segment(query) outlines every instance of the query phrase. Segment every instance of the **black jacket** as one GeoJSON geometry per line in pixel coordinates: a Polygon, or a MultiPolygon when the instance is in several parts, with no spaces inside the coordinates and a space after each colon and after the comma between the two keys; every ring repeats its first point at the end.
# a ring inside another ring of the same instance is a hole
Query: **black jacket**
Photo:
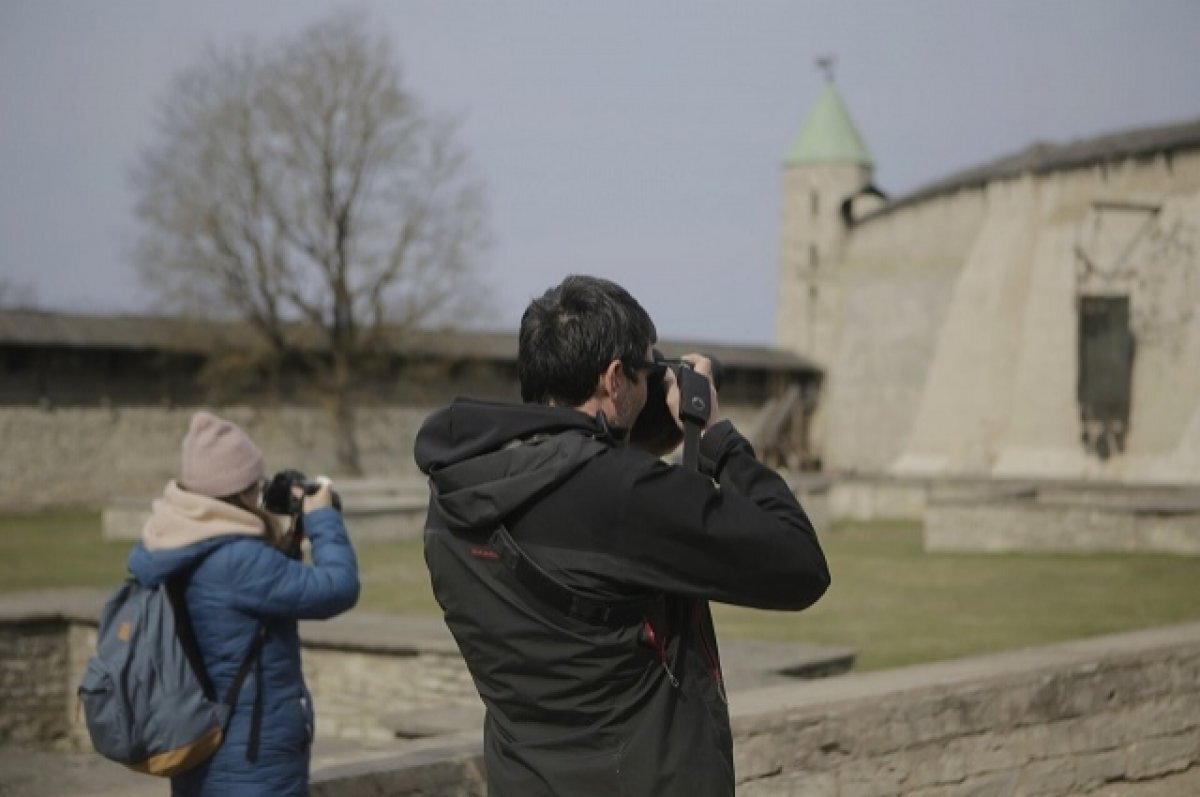
{"type": "Polygon", "coordinates": [[[701,440],[702,475],[619,445],[602,421],[568,408],[458,400],[429,417],[416,438],[416,463],[430,477],[431,497],[424,550],[434,590],[487,709],[483,742],[491,795],[731,795],[734,789],[731,735],[708,599],[760,608],[800,610],[814,603],[829,586],[828,568],[810,522],[782,478],[757,461],[750,445],[727,421],[713,426],[701,440]],[[548,577],[589,606],[620,607],[612,619],[587,619],[541,593],[506,563],[512,548],[495,535],[505,535],[548,577]]]}

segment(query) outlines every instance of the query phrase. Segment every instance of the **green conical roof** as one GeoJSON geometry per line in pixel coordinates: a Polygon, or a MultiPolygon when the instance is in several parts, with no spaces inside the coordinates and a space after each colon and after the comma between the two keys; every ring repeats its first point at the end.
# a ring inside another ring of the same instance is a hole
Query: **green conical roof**
{"type": "Polygon", "coordinates": [[[810,115],[790,147],[784,159],[785,165],[840,162],[872,166],[873,160],[832,83],[827,82],[810,115]]]}

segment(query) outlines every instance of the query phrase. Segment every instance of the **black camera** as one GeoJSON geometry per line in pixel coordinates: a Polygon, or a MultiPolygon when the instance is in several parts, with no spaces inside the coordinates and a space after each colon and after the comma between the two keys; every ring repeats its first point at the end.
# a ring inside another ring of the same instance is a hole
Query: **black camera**
{"type": "MultiPolygon", "coordinates": [[[[630,444],[658,456],[664,456],[677,448],[685,437],[682,430],[672,417],[667,401],[665,375],[667,368],[673,372],[680,392],[679,414],[683,421],[705,425],[711,412],[709,378],[695,371],[690,363],[683,360],[665,358],[656,347],[652,352],[656,363],[663,366],[649,371],[646,403],[629,433],[630,444]]],[[[706,354],[710,362],[713,376],[712,385],[719,389],[721,385],[721,368],[717,358],[706,354]]]]}
{"type": "MultiPolygon", "coordinates": [[[[308,480],[304,474],[296,470],[289,469],[277,472],[264,490],[262,501],[263,508],[270,513],[278,515],[286,515],[296,518],[303,514],[303,498],[295,494],[294,488],[299,487],[305,495],[313,495],[322,487],[322,482],[308,480]]],[[[342,507],[341,500],[337,493],[333,492],[332,496],[333,506],[341,512],[342,507]]]]}

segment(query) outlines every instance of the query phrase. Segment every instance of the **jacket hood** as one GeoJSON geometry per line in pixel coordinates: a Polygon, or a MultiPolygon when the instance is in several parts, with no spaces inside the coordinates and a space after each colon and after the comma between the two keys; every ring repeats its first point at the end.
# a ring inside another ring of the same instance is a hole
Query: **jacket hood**
{"type": "Polygon", "coordinates": [[[160,583],[173,574],[194,566],[216,547],[234,537],[243,536],[264,537],[262,521],[252,513],[223,501],[187,491],[171,480],[166,486],[161,497],[152,503],[151,514],[143,528],[141,541],[131,550],[127,562],[128,569],[140,583],[150,586],[160,583]]]}
{"type": "Polygon", "coordinates": [[[430,477],[431,500],[452,528],[462,530],[489,528],[499,524],[507,516],[562,482],[590,459],[604,451],[621,438],[623,431],[609,427],[602,416],[595,418],[574,409],[531,404],[522,405],[459,399],[428,417],[417,435],[414,454],[418,467],[430,477]]]}
{"type": "Polygon", "coordinates": [[[161,497],[153,502],[151,515],[143,528],[142,543],[150,551],[186,547],[211,538],[233,534],[255,536],[265,536],[262,520],[251,512],[221,500],[183,490],[174,480],[167,484],[161,497]]]}

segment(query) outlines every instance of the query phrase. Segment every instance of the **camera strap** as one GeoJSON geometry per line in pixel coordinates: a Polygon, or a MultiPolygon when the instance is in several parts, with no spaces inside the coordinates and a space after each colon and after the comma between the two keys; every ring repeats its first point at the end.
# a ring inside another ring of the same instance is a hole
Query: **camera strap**
{"type": "Polygon", "coordinates": [[[535,563],[518,545],[504,526],[499,526],[491,536],[489,542],[502,561],[526,589],[540,600],[570,617],[592,623],[619,626],[639,622],[661,597],[607,602],[585,597],[561,583],[535,563]]]}
{"type": "Polygon", "coordinates": [[[711,386],[708,378],[686,365],[678,370],[677,376],[680,394],[679,415],[684,424],[684,440],[682,458],[682,464],[687,470],[699,471],[699,447],[701,432],[709,420],[711,411],[711,386]]]}
{"type": "Polygon", "coordinates": [[[682,457],[682,465],[686,470],[699,471],[699,447],[701,426],[685,421],[684,438],[682,457]]]}

